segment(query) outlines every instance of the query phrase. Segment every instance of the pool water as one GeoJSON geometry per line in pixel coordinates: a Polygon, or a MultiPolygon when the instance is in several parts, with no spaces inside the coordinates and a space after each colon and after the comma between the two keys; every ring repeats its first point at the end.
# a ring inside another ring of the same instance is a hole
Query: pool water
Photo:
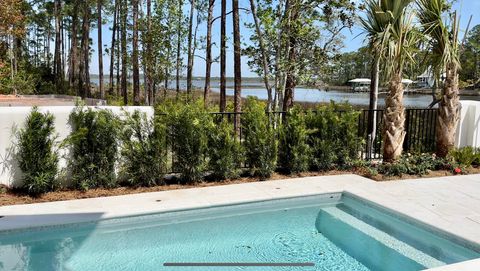
{"type": "Polygon", "coordinates": [[[209,270],[405,270],[421,270],[480,257],[479,250],[474,244],[464,243],[448,235],[427,228],[350,195],[332,194],[199,209],[106,220],[88,223],[39,228],[19,231],[0,232],[0,270],[209,270]],[[315,266],[287,267],[197,267],[186,267],[164,266],[164,263],[188,263],[311,263],[315,266]]]}

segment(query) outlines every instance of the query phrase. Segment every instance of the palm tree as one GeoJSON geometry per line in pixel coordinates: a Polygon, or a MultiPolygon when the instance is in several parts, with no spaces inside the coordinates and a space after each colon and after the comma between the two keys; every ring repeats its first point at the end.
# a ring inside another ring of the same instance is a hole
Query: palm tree
{"type": "Polygon", "coordinates": [[[367,36],[369,43],[369,48],[370,52],[373,57],[372,62],[371,73],[370,96],[368,122],[368,133],[367,152],[370,158],[371,156],[374,142],[376,135],[376,113],[378,97],[379,78],[380,72],[380,63],[383,50],[384,52],[385,39],[386,35],[384,35],[385,31],[390,23],[390,16],[382,10],[381,2],[377,0],[367,0],[366,5],[366,14],[365,18],[360,18],[360,22],[367,36]]]}
{"type": "Polygon", "coordinates": [[[445,157],[453,147],[455,142],[455,135],[459,117],[460,106],[459,99],[458,71],[460,67],[459,58],[459,45],[458,38],[459,28],[456,13],[452,14],[450,27],[442,18],[443,13],[447,8],[447,4],[445,0],[417,0],[417,4],[419,8],[419,19],[422,26],[422,33],[427,36],[430,48],[429,61],[435,74],[438,75],[445,71],[446,75],[445,81],[443,85],[436,130],[436,136],[437,154],[441,157],[445,157]]]}
{"type": "Polygon", "coordinates": [[[405,120],[405,112],[403,102],[403,88],[402,79],[405,61],[414,62],[414,53],[417,49],[418,41],[420,37],[414,27],[414,14],[407,9],[412,0],[380,0],[380,10],[376,12],[382,13],[389,18],[389,23],[381,35],[384,42],[385,71],[386,76],[389,80],[388,87],[388,93],[385,101],[384,120],[384,141],[383,158],[385,162],[392,162],[398,159],[401,155],[405,134],[404,126],[405,120]]]}

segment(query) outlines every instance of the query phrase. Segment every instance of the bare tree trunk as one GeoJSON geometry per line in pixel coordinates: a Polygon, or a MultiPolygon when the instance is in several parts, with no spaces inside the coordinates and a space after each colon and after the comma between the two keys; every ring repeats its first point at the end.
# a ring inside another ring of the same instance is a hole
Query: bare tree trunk
{"type": "Polygon", "coordinates": [[[80,63],[80,88],[82,89],[81,94],[82,98],[89,97],[91,96],[90,86],[89,65],[89,53],[90,45],[89,47],[90,39],[89,41],[90,23],[90,10],[89,6],[88,1],[85,1],[84,4],[83,16],[82,29],[82,39],[81,44],[83,60],[80,63]]]}
{"type": "Polygon", "coordinates": [[[187,95],[189,96],[191,95],[192,87],[193,61],[194,56],[193,53],[193,23],[194,11],[196,3],[195,0],[190,0],[191,5],[190,9],[189,22],[188,43],[188,53],[187,74],[187,95]]]}
{"type": "Polygon", "coordinates": [[[296,60],[296,46],[297,40],[295,31],[292,31],[292,25],[297,21],[298,17],[298,9],[297,2],[293,1],[293,3],[287,0],[286,9],[289,13],[288,18],[288,40],[287,44],[288,52],[288,60],[285,84],[285,90],[283,104],[283,111],[287,111],[293,106],[294,98],[294,90],[296,86],[295,70],[296,60]]]}
{"type": "Polygon", "coordinates": [[[61,92],[63,83],[63,71],[62,67],[61,48],[62,43],[61,28],[61,20],[62,22],[61,13],[61,9],[62,9],[60,0],[55,0],[54,4],[55,22],[55,41],[54,64],[54,70],[56,90],[57,92],[61,92]]]}
{"type": "Polygon", "coordinates": [[[206,73],[205,77],[204,98],[204,105],[207,106],[209,101],[209,97],[211,90],[211,86],[210,81],[211,77],[212,55],[211,49],[212,45],[212,34],[213,14],[213,10],[215,2],[215,0],[209,0],[208,16],[207,21],[207,26],[206,49],[206,73]]]}
{"type": "Polygon", "coordinates": [[[110,63],[109,84],[109,88],[108,93],[113,96],[114,92],[114,76],[115,56],[115,49],[117,33],[118,13],[119,0],[115,0],[114,9],[113,19],[112,36],[111,46],[110,53],[110,63]]]}
{"type": "Polygon", "coordinates": [[[133,84],[134,105],[140,105],[140,97],[139,74],[139,61],[138,38],[138,0],[133,0],[132,3],[133,26],[132,51],[132,62],[133,84]]]}
{"type": "Polygon", "coordinates": [[[396,160],[401,156],[405,134],[404,126],[405,120],[405,110],[403,104],[403,86],[401,81],[402,79],[401,73],[394,74],[390,80],[388,95],[385,102],[384,119],[384,143],[383,158],[384,162],[392,162],[396,160]]]}
{"type": "Polygon", "coordinates": [[[147,49],[146,57],[147,55],[146,64],[146,75],[145,77],[146,79],[144,83],[147,89],[148,103],[150,105],[154,103],[155,97],[152,86],[152,60],[153,62],[152,56],[153,52],[152,51],[152,44],[151,29],[152,25],[151,18],[151,0],[147,0],[146,5],[147,3],[147,38],[146,51],[147,49]]]}
{"type": "Polygon", "coordinates": [[[177,41],[176,70],[176,87],[177,97],[179,93],[180,91],[180,79],[181,59],[181,50],[182,30],[182,17],[183,1],[179,0],[178,14],[177,37],[177,41]]]}
{"type": "Polygon", "coordinates": [[[78,86],[78,78],[77,74],[78,66],[77,64],[78,60],[78,27],[77,29],[78,23],[78,7],[79,5],[78,0],[75,0],[73,4],[72,22],[71,27],[71,43],[69,65],[69,82],[70,86],[75,86],[76,90],[76,95],[80,95],[79,94],[80,89],[76,86],[78,86]]]}
{"type": "Polygon", "coordinates": [[[122,0],[121,15],[121,21],[122,19],[121,28],[121,48],[122,54],[121,58],[122,63],[121,84],[121,89],[123,97],[124,105],[128,105],[128,101],[127,78],[127,71],[128,73],[127,66],[127,25],[128,5],[127,0],[122,0]]]}
{"type": "Polygon", "coordinates": [[[374,144],[376,136],[376,121],[377,117],[376,115],[378,96],[379,78],[380,60],[378,55],[375,55],[374,58],[371,73],[370,96],[369,106],[368,125],[367,134],[368,132],[367,152],[368,158],[372,158],[374,144]]]}
{"type": "Polygon", "coordinates": [[[103,85],[103,52],[102,31],[102,0],[97,0],[97,16],[98,35],[97,39],[98,47],[98,57],[99,79],[99,85],[100,99],[104,99],[105,95],[103,85]]]}
{"type": "Polygon", "coordinates": [[[451,149],[454,148],[456,132],[459,120],[461,106],[459,100],[458,72],[457,67],[454,63],[448,63],[446,70],[446,77],[443,89],[442,90],[442,96],[439,108],[436,131],[436,142],[437,148],[436,152],[439,157],[446,157],[451,149]]]}
{"type": "Polygon", "coordinates": [[[237,113],[241,112],[241,105],[242,101],[241,96],[241,59],[240,30],[239,9],[239,5],[238,0],[232,0],[233,20],[234,47],[234,108],[235,116],[234,123],[235,133],[238,137],[240,134],[240,115],[237,113]]]}
{"type": "Polygon", "coordinates": [[[269,75],[270,73],[269,68],[269,64],[267,52],[265,45],[263,34],[260,27],[260,23],[258,18],[256,9],[255,0],[250,0],[251,11],[255,24],[256,31],[258,38],[261,54],[263,69],[263,78],[268,97],[267,100],[267,110],[268,112],[272,111],[272,88],[269,81],[269,75]]]}
{"type": "Polygon", "coordinates": [[[226,0],[222,0],[221,5],[221,29],[220,62],[220,112],[225,112],[226,108],[226,0]]]}

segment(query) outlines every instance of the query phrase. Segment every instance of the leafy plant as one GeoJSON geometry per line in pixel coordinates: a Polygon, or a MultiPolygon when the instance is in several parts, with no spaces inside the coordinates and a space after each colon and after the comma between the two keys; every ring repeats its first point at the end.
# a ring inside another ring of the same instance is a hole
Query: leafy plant
{"type": "Polygon", "coordinates": [[[267,178],[273,173],[276,168],[277,158],[277,142],[275,132],[273,128],[269,124],[268,118],[264,110],[264,105],[255,98],[249,97],[246,102],[244,112],[242,115],[242,130],[244,137],[244,142],[246,161],[252,175],[263,178],[267,178]]]}
{"type": "Polygon", "coordinates": [[[29,195],[34,196],[54,190],[56,187],[56,179],[58,172],[58,154],[55,148],[55,138],[54,118],[52,114],[39,112],[35,106],[27,118],[23,128],[16,133],[17,141],[16,157],[19,167],[23,174],[22,183],[22,187],[29,195]]]}
{"type": "Polygon", "coordinates": [[[445,169],[450,167],[448,161],[444,159],[440,158],[433,154],[407,154],[402,156],[399,160],[394,163],[385,163],[380,165],[378,169],[379,173],[389,176],[401,176],[405,174],[422,176],[428,174],[429,171],[436,170],[445,169]]]}
{"type": "Polygon", "coordinates": [[[473,165],[477,165],[476,166],[480,165],[480,149],[473,148],[473,147],[468,146],[466,147],[461,148],[457,149],[454,149],[450,151],[449,156],[457,163],[464,166],[469,167],[473,165]]]}
{"type": "Polygon", "coordinates": [[[239,177],[241,165],[243,158],[243,152],[239,140],[235,139],[233,124],[230,123],[225,120],[222,120],[218,123],[211,122],[208,131],[208,152],[209,160],[208,164],[214,178],[220,179],[235,178],[239,177]]]}
{"type": "Polygon", "coordinates": [[[345,168],[358,158],[360,148],[363,143],[363,139],[358,136],[358,116],[359,112],[355,111],[349,104],[338,105],[332,102],[329,106],[319,106],[315,111],[308,112],[306,119],[307,128],[309,129],[309,135],[308,142],[312,150],[313,156],[311,167],[316,170],[328,170],[337,167],[345,168]]]}
{"type": "Polygon", "coordinates": [[[94,110],[80,106],[77,106],[71,114],[69,119],[72,130],[71,135],[67,138],[65,143],[71,147],[71,158],[69,162],[70,169],[74,183],[79,188],[85,190],[98,187],[112,187],[116,186],[115,162],[118,156],[118,132],[120,127],[120,123],[117,117],[109,110],[94,110]]]}
{"type": "Polygon", "coordinates": [[[162,110],[169,113],[164,118],[167,125],[168,137],[175,160],[174,165],[174,170],[181,173],[182,180],[188,183],[196,182],[202,179],[204,173],[206,168],[206,156],[208,149],[208,140],[206,126],[210,121],[211,117],[205,110],[203,105],[199,102],[194,102],[189,104],[183,105],[176,103],[172,103],[164,105],[162,110]]]}
{"type": "Polygon", "coordinates": [[[122,176],[128,184],[135,186],[152,186],[161,183],[166,170],[167,151],[166,146],[166,126],[156,118],[148,119],[145,113],[135,111],[133,114],[125,113],[125,119],[121,136],[122,140],[122,147],[121,151],[122,159],[122,165],[121,170],[122,176]]]}
{"type": "Polygon", "coordinates": [[[280,126],[279,147],[279,165],[285,172],[292,173],[296,173],[303,172],[308,170],[311,157],[310,154],[310,148],[308,144],[308,131],[306,126],[304,113],[302,111],[300,107],[294,107],[291,111],[287,113],[286,121],[280,126]]]}

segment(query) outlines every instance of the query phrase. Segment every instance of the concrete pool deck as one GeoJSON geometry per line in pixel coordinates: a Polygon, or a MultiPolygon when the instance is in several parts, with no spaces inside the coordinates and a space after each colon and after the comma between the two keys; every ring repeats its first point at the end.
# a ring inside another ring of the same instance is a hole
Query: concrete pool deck
{"type": "MultiPolygon", "coordinates": [[[[480,174],[384,182],[377,182],[355,175],[345,175],[312,177],[197,188],[147,193],[119,196],[33,204],[6,206],[0,207],[0,230],[9,230],[29,227],[81,222],[125,216],[229,204],[327,193],[348,192],[383,206],[396,212],[413,218],[421,222],[452,234],[472,243],[480,244],[480,174]]],[[[444,267],[437,270],[480,270],[480,259],[444,267]]]]}

